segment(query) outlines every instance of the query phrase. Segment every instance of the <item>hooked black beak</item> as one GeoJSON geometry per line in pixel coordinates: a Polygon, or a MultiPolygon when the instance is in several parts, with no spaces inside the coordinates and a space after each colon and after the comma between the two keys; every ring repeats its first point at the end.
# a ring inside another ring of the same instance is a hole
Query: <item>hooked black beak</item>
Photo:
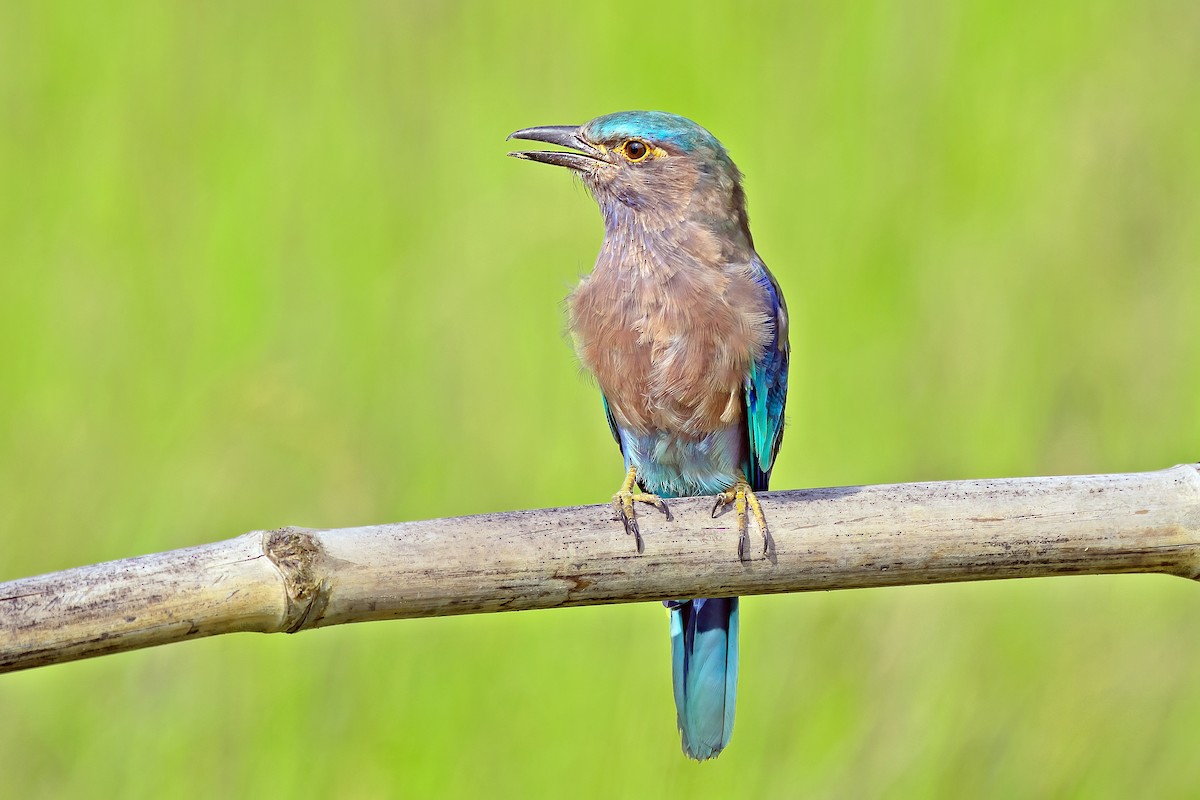
{"type": "Polygon", "coordinates": [[[516,139],[540,142],[568,147],[581,152],[548,151],[514,152],[507,153],[512,157],[560,166],[582,171],[594,169],[600,164],[607,163],[602,152],[583,139],[579,134],[580,127],[567,125],[565,126],[542,126],[523,129],[510,134],[507,139],[516,139]]]}

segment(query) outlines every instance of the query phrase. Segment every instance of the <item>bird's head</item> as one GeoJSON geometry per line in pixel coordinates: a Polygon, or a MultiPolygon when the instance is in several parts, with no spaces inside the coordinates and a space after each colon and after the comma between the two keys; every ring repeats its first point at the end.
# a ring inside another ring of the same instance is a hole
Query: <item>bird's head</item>
{"type": "Polygon", "coordinates": [[[740,173],[720,142],[703,127],[683,117],[659,111],[628,111],[601,116],[581,126],[544,126],[518,130],[507,138],[535,141],[571,148],[575,152],[559,151],[513,152],[512,157],[566,167],[577,173],[599,203],[608,221],[632,219],[649,228],[665,227],[682,220],[702,223],[707,227],[727,227],[744,232],[749,241],[740,173]]]}

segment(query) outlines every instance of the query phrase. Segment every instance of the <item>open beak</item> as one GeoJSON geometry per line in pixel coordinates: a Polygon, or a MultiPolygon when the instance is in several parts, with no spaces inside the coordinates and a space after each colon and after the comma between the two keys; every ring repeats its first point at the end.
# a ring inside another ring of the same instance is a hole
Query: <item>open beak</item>
{"type": "Polygon", "coordinates": [[[570,148],[580,152],[547,151],[511,152],[507,155],[517,158],[566,167],[578,171],[589,171],[607,162],[602,152],[584,140],[579,134],[580,128],[576,126],[540,126],[519,130],[509,135],[508,140],[516,139],[547,143],[570,148]]]}

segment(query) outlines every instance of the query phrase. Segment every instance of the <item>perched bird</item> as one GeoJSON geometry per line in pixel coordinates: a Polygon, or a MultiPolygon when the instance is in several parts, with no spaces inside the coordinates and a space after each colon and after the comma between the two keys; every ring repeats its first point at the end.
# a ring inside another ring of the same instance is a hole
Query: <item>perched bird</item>
{"type": "MultiPolygon", "coordinates": [[[[767,552],[774,547],[755,491],[765,491],[782,435],[789,353],[787,312],[779,286],[755,251],[749,230],[740,172],[716,137],[689,119],[663,112],[632,111],[604,115],[581,126],[545,126],[518,130],[508,138],[555,144],[574,150],[510,153],[514,157],[565,167],[577,174],[596,200],[604,217],[605,236],[595,268],[569,296],[569,326],[579,358],[599,383],[610,427],[623,455],[627,474],[612,502],[640,553],[644,546],[633,503],[650,503],[669,515],[664,498],[717,494],[713,515],[724,505],[734,504],[739,532],[738,557],[749,558],[748,511],[754,515],[767,552]]],[[[728,744],[732,732],[738,665],[738,598],[669,601],[674,696],[684,752],[698,761],[714,757],[728,744]]]]}

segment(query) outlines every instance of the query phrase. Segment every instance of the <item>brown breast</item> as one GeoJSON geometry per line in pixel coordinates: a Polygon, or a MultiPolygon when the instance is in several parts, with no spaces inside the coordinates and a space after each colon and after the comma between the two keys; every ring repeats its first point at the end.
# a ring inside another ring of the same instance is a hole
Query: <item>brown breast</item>
{"type": "Polygon", "coordinates": [[[661,430],[676,431],[696,438],[740,421],[743,412],[742,383],[752,361],[770,341],[772,330],[764,293],[746,267],[713,267],[691,263],[631,267],[602,260],[595,271],[581,282],[569,299],[570,325],[577,352],[586,367],[594,374],[619,425],[639,433],[661,430]]]}

